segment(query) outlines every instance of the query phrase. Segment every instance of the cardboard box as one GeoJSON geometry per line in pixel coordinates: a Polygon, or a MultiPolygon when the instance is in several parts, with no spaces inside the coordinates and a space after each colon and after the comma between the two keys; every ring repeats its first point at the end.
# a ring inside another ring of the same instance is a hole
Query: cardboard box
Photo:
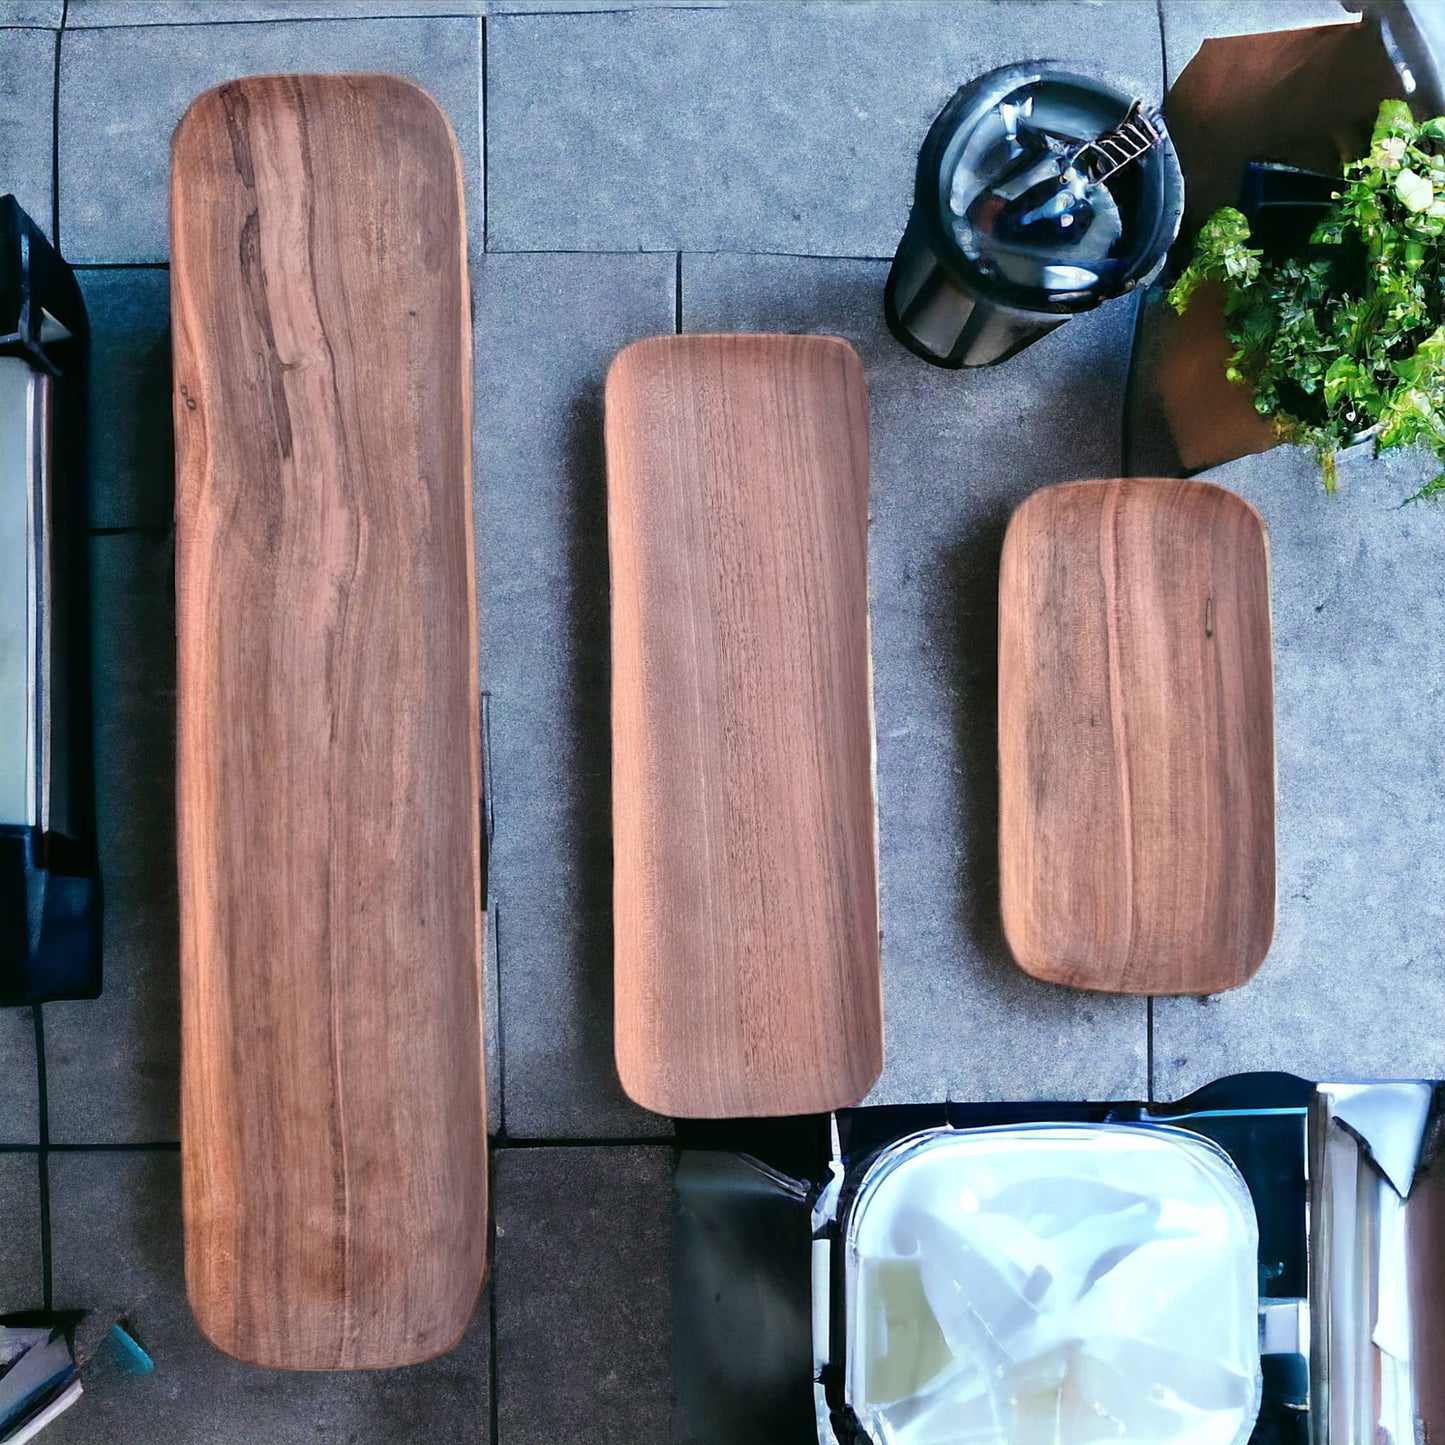
{"type": "MultiPolygon", "coordinates": [[[[1200,224],[1219,206],[1236,205],[1245,162],[1258,159],[1331,173],[1366,153],[1380,101],[1405,97],[1419,115],[1439,114],[1439,82],[1428,44],[1405,5],[1371,6],[1338,24],[1205,40],[1166,95],[1165,114],[1185,178],[1186,206],[1175,262],[1188,259],[1200,224]]],[[[1248,390],[1225,379],[1225,362],[1233,349],[1225,336],[1219,292],[1204,288],[1181,318],[1166,305],[1151,304],[1141,354],[1149,367],[1139,384],[1150,393],[1146,404],[1165,421],[1184,469],[1190,473],[1270,448],[1278,441],[1271,421],[1255,412],[1248,390]]]]}

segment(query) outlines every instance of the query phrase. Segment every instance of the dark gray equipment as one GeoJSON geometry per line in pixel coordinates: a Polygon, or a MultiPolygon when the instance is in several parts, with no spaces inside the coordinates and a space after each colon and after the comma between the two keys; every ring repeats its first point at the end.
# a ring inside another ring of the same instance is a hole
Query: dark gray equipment
{"type": "Polygon", "coordinates": [[[74,275],[12,196],[0,197],[0,1006],[94,997],[100,992],[100,891],[96,856],[91,748],[84,491],[84,391],[88,346],[87,316],[74,275]]]}

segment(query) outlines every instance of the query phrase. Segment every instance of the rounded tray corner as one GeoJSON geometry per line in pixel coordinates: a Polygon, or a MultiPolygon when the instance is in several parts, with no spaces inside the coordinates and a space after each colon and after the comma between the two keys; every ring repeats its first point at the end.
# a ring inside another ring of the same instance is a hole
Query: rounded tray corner
{"type": "Polygon", "coordinates": [[[1275,913],[1275,797],[1273,688],[1267,528],[1255,507],[1227,489],[1202,481],[1127,478],[1062,484],[1038,490],[1016,508],[1005,537],[999,600],[1000,885],[1005,937],[1017,965],[1033,978],[1100,992],[1191,995],[1219,992],[1250,980],[1267,955],[1275,913]]]}

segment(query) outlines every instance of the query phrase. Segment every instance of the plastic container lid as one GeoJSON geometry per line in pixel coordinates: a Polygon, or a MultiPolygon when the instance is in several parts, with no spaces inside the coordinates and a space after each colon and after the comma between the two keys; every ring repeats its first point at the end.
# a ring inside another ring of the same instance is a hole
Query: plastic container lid
{"type": "Polygon", "coordinates": [[[888,1147],[869,1165],[850,1206],[845,1236],[846,1398],[866,1438],[890,1445],[1077,1445],[1104,1439],[1153,1445],[1240,1445],[1250,1435],[1260,1403],[1256,1217],[1245,1183],[1226,1154],[1200,1135],[1154,1125],[1029,1125],[997,1129],[924,1131],[888,1147]]]}

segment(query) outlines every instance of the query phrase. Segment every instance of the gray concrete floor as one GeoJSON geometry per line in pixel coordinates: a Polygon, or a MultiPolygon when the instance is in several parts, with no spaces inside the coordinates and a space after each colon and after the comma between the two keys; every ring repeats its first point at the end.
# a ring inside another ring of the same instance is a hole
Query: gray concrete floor
{"type": "Polygon", "coordinates": [[[1169,464],[1151,414],[1128,395],[1136,314],[1126,302],[1077,320],[999,370],[963,376],[932,371],[894,345],[881,324],[881,283],[906,217],[915,148],[953,87],[988,66],[1042,54],[1071,57],[1154,99],[1205,35],[1340,16],[1334,0],[700,4],[575,0],[0,0],[0,177],[79,267],[95,333],[91,506],[98,783],[107,896],[105,997],[0,1017],[0,1310],[48,1304],[124,1311],[158,1363],[146,1378],[99,1363],[84,1398],[46,1440],[101,1441],[656,1441],[668,1434],[671,1125],[626,1102],[611,1066],[606,580],[600,391],[607,360],[632,338],[677,329],[782,329],[846,335],[862,355],[872,392],[872,571],[888,1063],[872,1100],[1174,1097],[1226,1072],[1279,1066],[1307,1074],[1443,1074],[1445,783],[1445,574],[1438,564],[1445,512],[1396,505],[1422,478],[1420,459],[1351,460],[1340,500],[1323,499],[1308,457],[1282,450],[1218,472],[1264,511],[1272,532],[1279,713],[1280,908],[1275,948],[1255,982],[1223,999],[1148,1001],[1085,996],[1029,981],[1007,959],[998,930],[995,869],[994,604],[1001,533],[1013,505],[1043,483],[1169,464]],[[184,1306],[179,1257],[173,765],[174,677],[165,202],[168,135],[192,95],[238,73],[385,68],[423,83],[450,114],[466,165],[477,340],[476,452],[484,685],[489,696],[495,812],[490,1057],[496,1235],[492,1279],[474,1327],[451,1357],[387,1376],[291,1376],[234,1365],[203,1344],[184,1306]]]}

